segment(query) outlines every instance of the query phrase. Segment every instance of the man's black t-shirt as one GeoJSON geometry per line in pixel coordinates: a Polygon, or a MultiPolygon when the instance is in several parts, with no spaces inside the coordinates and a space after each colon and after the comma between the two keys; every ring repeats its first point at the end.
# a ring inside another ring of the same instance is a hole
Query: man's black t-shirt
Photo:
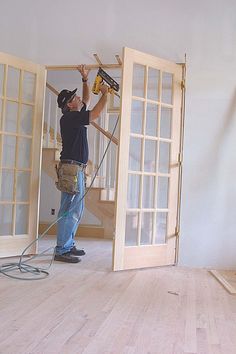
{"type": "Polygon", "coordinates": [[[88,148],[87,133],[87,129],[84,125],[89,125],[89,111],[86,110],[86,105],[84,105],[81,111],[69,111],[64,114],[60,120],[60,125],[62,141],[62,150],[61,154],[60,159],[66,159],[75,160],[82,163],[86,164],[88,160],[88,148]]]}

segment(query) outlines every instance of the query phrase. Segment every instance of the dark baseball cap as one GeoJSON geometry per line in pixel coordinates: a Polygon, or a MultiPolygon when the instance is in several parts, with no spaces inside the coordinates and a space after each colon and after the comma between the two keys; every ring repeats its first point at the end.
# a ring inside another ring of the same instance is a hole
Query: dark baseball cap
{"type": "Polygon", "coordinates": [[[66,104],[75,94],[77,90],[77,88],[72,91],[65,89],[62,90],[59,94],[57,99],[58,107],[62,109],[66,104]]]}

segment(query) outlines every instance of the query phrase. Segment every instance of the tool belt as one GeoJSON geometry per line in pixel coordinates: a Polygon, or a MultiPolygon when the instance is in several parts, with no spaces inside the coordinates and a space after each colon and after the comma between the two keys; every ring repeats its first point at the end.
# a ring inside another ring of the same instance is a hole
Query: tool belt
{"type": "Polygon", "coordinates": [[[58,190],[71,194],[75,194],[79,192],[78,185],[78,172],[81,171],[85,171],[86,165],[73,160],[63,160],[59,162],[59,164],[55,166],[58,179],[55,183],[58,190]]]}

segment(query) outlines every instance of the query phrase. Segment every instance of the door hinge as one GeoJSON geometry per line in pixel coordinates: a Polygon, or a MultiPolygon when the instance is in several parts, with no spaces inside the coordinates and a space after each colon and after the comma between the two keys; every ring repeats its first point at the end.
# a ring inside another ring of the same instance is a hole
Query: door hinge
{"type": "Polygon", "coordinates": [[[178,160],[179,166],[182,166],[182,154],[180,151],[178,154],[178,160]]]}
{"type": "Polygon", "coordinates": [[[175,229],[175,236],[179,238],[180,234],[179,226],[176,226],[175,229]]]}
{"type": "Polygon", "coordinates": [[[181,83],[181,90],[184,90],[185,88],[185,80],[182,80],[181,83]]]}

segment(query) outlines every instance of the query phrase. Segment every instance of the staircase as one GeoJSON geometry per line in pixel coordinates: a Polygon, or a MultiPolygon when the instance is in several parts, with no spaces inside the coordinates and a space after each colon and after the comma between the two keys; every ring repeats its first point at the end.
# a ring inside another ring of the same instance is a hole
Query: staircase
{"type": "MultiPolygon", "coordinates": [[[[110,147],[99,172],[90,190],[85,198],[85,206],[87,210],[100,220],[101,224],[99,233],[99,237],[109,238],[113,238],[114,230],[115,195],[116,155],[118,140],[114,137],[111,142],[110,147]]],[[[49,96],[48,102],[48,106],[45,110],[45,114],[44,133],[42,157],[42,169],[54,182],[57,178],[56,173],[55,166],[59,161],[61,146],[61,139],[58,131],[60,114],[55,107],[53,111],[57,113],[53,120],[51,114],[53,105],[56,105],[55,97],[50,98],[51,92],[46,92],[49,96]]],[[[87,183],[87,187],[89,187],[102,157],[103,153],[111,135],[109,131],[101,127],[102,122],[104,127],[109,126],[109,114],[114,114],[118,111],[113,108],[104,111],[100,121],[100,126],[96,123],[89,129],[93,129],[92,140],[92,144],[89,140],[89,146],[93,146],[91,153],[91,160],[89,160],[86,171],[87,183]]],[[[79,230],[83,230],[82,235],[91,234],[91,225],[81,225],[79,230]],[[86,227],[90,231],[86,232],[86,227]]],[[[89,135],[87,139],[92,139],[89,135]]]]}

